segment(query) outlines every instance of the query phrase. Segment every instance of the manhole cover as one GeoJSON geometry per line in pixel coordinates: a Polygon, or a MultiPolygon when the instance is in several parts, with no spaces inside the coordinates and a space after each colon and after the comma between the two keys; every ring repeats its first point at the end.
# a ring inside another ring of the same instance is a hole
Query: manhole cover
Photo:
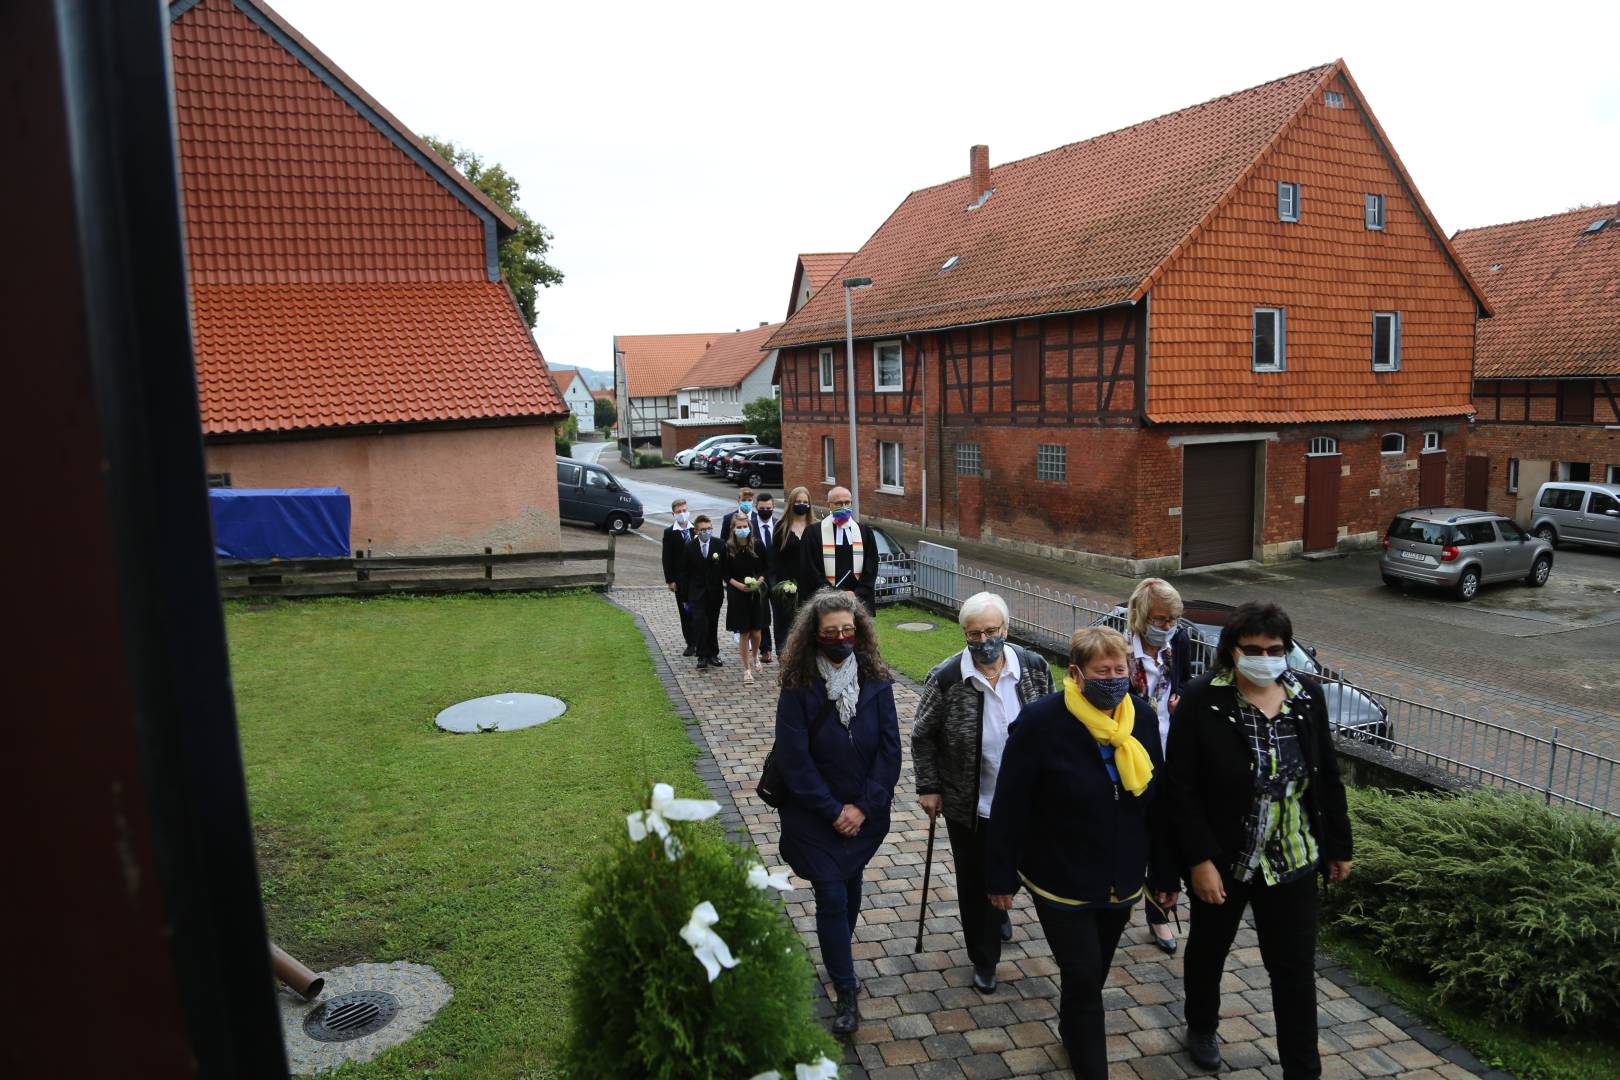
{"type": "Polygon", "coordinates": [[[304,1022],[305,1033],[314,1039],[323,1042],[343,1042],[371,1034],[384,1028],[400,1013],[400,1003],[393,995],[378,991],[359,991],[338,996],[312,1010],[304,1022]]]}
{"type": "Polygon", "coordinates": [[[515,692],[477,698],[455,704],[439,712],[435,722],[439,728],[456,733],[465,733],[518,730],[545,723],[563,714],[567,705],[559,699],[548,695],[515,692]]]}
{"type": "Polygon", "coordinates": [[[898,629],[910,632],[923,632],[930,631],[936,628],[936,624],[918,621],[896,624],[898,629]]]}

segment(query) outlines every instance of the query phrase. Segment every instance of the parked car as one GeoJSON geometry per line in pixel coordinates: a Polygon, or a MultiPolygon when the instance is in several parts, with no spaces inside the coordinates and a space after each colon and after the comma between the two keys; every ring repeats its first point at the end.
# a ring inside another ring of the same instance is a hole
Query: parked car
{"type": "Polygon", "coordinates": [[[712,448],[703,455],[701,459],[703,470],[710,474],[723,474],[724,464],[734,452],[733,446],[728,444],[721,444],[712,448]]]}
{"type": "Polygon", "coordinates": [[[678,452],[673,460],[680,467],[690,469],[697,468],[701,460],[709,451],[721,446],[730,446],[751,445],[757,443],[757,438],[751,434],[730,433],[706,437],[694,446],[678,452]]]}
{"type": "Polygon", "coordinates": [[[1534,504],[1530,530],[1536,537],[1555,547],[1563,541],[1615,548],[1620,547],[1620,484],[1559,481],[1541,484],[1534,504]]]}
{"type": "Polygon", "coordinates": [[[1553,565],[1552,542],[1528,535],[1510,518],[1487,512],[1457,508],[1416,508],[1398,513],[1385,533],[1380,568],[1384,583],[1393,587],[1408,582],[1451,588],[1460,600],[1470,601],[1483,583],[1518,579],[1535,588],[1546,584],[1553,565]]]}
{"type": "Polygon", "coordinates": [[[562,519],[586,523],[616,534],[622,534],[643,524],[644,512],[642,503],[601,466],[563,457],[556,459],[559,513],[562,519]]]}
{"type": "Polygon", "coordinates": [[[913,590],[914,572],[909,551],[889,534],[879,527],[873,526],[873,532],[877,542],[880,574],[874,583],[874,600],[879,605],[897,602],[910,598],[913,590]]]}
{"type": "MultiPolygon", "coordinates": [[[[1319,662],[1317,648],[1296,638],[1288,659],[1289,668],[1321,678],[1330,724],[1341,736],[1378,745],[1388,745],[1393,735],[1387,709],[1369,694],[1343,679],[1342,674],[1319,662]]],[[[1181,626],[1187,630],[1194,646],[1190,672],[1195,677],[1204,673],[1213,659],[1222,630],[1234,610],[1233,606],[1213,601],[1185,600],[1181,626]]],[[[1127,607],[1122,603],[1092,625],[1110,625],[1122,633],[1126,632],[1127,607]]]]}
{"type": "Polygon", "coordinates": [[[726,479],[758,489],[771,485],[780,486],[783,482],[782,450],[770,447],[753,447],[737,449],[730,458],[726,471],[726,479]]]}

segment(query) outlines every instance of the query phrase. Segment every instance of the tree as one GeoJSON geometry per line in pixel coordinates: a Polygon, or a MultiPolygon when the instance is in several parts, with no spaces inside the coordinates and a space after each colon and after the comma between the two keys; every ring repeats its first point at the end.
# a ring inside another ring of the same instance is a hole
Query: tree
{"type": "Polygon", "coordinates": [[[594,421],[596,430],[605,431],[611,428],[616,421],[617,417],[615,404],[611,399],[598,397],[594,401],[594,421]]]}
{"type": "Polygon", "coordinates": [[[519,183],[498,163],[485,164],[476,153],[451,141],[424,134],[423,139],[441,158],[454,167],[518,223],[518,229],[500,244],[499,257],[502,272],[530,326],[535,325],[537,288],[561,284],[564,274],[544,259],[554,236],[518,206],[519,183]]]}
{"type": "Polygon", "coordinates": [[[779,447],[781,443],[781,420],[780,401],[774,397],[757,399],[744,405],[744,426],[748,433],[753,434],[762,446],[779,447]]]}

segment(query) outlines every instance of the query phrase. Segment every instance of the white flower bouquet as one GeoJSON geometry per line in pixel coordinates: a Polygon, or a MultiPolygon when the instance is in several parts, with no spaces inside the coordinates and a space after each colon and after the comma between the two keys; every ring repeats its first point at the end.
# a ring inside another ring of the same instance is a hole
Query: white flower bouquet
{"type": "Polygon", "coordinates": [[[779,597],[789,597],[796,596],[798,589],[796,582],[789,580],[784,580],[776,585],[772,591],[779,597]]]}

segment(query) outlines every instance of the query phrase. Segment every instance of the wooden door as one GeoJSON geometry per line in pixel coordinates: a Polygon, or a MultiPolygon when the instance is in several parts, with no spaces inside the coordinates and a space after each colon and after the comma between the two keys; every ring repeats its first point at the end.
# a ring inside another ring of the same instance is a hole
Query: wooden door
{"type": "Polygon", "coordinates": [[[1247,441],[1189,446],[1184,449],[1182,516],[1182,568],[1186,568],[1252,559],[1254,555],[1254,532],[1256,443],[1247,441]]]}
{"type": "Polygon", "coordinates": [[[1304,542],[1306,551],[1321,551],[1336,548],[1338,537],[1339,497],[1342,455],[1337,454],[1318,454],[1307,456],[1306,495],[1304,529],[1304,542]]]}
{"type": "Polygon", "coordinates": [[[1483,511],[1488,509],[1489,458],[1481,455],[1468,455],[1465,460],[1465,484],[1463,504],[1465,508],[1483,511]]]}
{"type": "Polygon", "coordinates": [[[1447,505],[1446,486],[1447,452],[1441,451],[1425,452],[1420,455],[1419,502],[1422,506],[1438,507],[1447,505]]]}

